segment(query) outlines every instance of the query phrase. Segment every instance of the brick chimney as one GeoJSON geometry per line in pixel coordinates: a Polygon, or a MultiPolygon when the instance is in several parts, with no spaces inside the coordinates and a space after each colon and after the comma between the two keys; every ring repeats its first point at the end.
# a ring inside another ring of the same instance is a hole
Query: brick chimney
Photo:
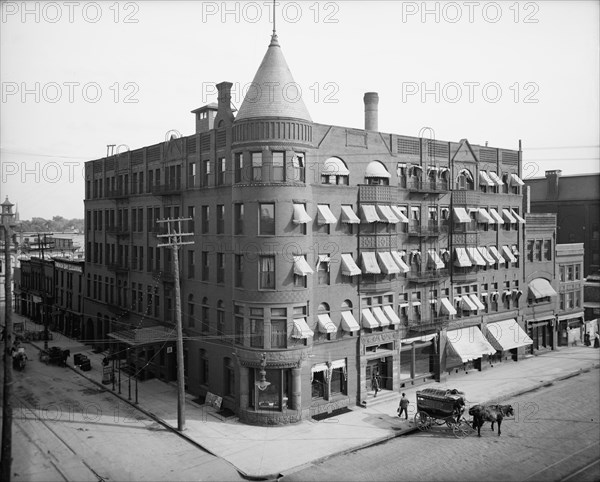
{"type": "Polygon", "coordinates": [[[378,93],[374,92],[366,92],[363,99],[364,101],[365,125],[365,130],[374,131],[378,131],[378,104],[379,100],[378,93]]]}
{"type": "Polygon", "coordinates": [[[218,94],[218,109],[217,114],[214,120],[214,127],[218,128],[221,127],[229,126],[233,123],[234,115],[231,106],[231,89],[234,84],[225,81],[217,84],[218,94]],[[221,126],[221,121],[223,121],[221,126]]]}
{"type": "Polygon", "coordinates": [[[559,195],[559,179],[561,175],[562,171],[560,170],[549,170],[545,172],[545,176],[547,180],[547,200],[557,200],[559,195]]]}

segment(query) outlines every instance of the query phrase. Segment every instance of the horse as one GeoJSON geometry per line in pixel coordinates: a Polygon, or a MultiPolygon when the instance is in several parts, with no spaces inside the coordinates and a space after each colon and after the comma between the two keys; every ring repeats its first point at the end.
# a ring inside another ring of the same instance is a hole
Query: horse
{"type": "Polygon", "coordinates": [[[498,436],[501,436],[501,424],[504,417],[515,415],[512,405],[504,405],[490,404],[488,405],[475,405],[469,409],[469,415],[473,415],[473,429],[477,429],[478,433],[478,436],[481,436],[480,431],[482,425],[487,421],[491,422],[492,430],[494,430],[494,423],[498,423],[498,436]]]}

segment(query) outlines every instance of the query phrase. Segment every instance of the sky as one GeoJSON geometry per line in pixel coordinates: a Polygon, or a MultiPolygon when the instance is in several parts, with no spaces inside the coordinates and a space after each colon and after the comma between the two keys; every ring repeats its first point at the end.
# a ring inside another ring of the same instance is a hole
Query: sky
{"type": "MultiPolygon", "coordinates": [[[[379,131],[435,138],[512,149],[523,148],[523,178],[543,177],[545,170],[561,169],[564,175],[599,172],[599,10],[599,1],[486,2],[314,1],[276,1],[276,28],[282,50],[314,122],[357,128],[364,128],[363,93],[379,93],[379,131]]],[[[17,205],[21,219],[44,217],[84,218],[84,162],[106,156],[108,143],[121,152],[162,142],[172,134],[192,135],[195,128],[192,110],[216,100],[216,83],[226,80],[234,84],[232,101],[238,109],[268,46],[272,27],[272,2],[262,0],[239,2],[201,1],[1,2],[0,53],[1,108],[0,113],[0,195],[17,205]]]]}

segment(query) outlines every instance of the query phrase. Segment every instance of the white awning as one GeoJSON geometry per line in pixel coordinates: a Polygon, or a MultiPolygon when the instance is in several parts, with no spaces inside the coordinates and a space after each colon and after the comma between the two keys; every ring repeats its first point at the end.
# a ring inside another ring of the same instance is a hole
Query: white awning
{"type": "Polygon", "coordinates": [[[490,266],[493,266],[496,262],[496,261],[490,254],[487,248],[483,246],[482,247],[478,247],[478,249],[480,253],[484,259],[490,266]]]}
{"type": "Polygon", "coordinates": [[[513,263],[517,263],[517,259],[513,254],[508,246],[507,247],[506,245],[502,247],[502,251],[507,261],[513,263]]]}
{"type": "Polygon", "coordinates": [[[409,221],[408,217],[407,217],[399,206],[393,206],[392,204],[391,208],[393,212],[400,221],[400,222],[405,223],[409,223],[409,221]]]}
{"type": "Polygon", "coordinates": [[[348,224],[357,224],[361,223],[359,218],[352,209],[351,206],[343,206],[341,207],[342,211],[342,222],[348,224]]]}
{"type": "Polygon", "coordinates": [[[494,186],[495,184],[488,175],[486,171],[482,170],[479,171],[480,175],[480,185],[483,185],[494,186]]]}
{"type": "Polygon", "coordinates": [[[387,170],[385,166],[379,161],[373,161],[368,164],[365,173],[365,177],[368,178],[376,177],[377,178],[391,178],[391,174],[387,170]]]}
{"type": "Polygon", "coordinates": [[[293,207],[294,210],[293,221],[296,224],[305,224],[311,222],[312,218],[307,214],[304,204],[294,204],[293,207]]]}
{"type": "Polygon", "coordinates": [[[360,269],[356,264],[351,254],[341,254],[342,262],[342,274],[346,276],[356,276],[362,273],[360,269]]]}
{"type": "Polygon", "coordinates": [[[460,170],[459,175],[465,175],[466,178],[471,182],[473,182],[473,177],[471,173],[468,169],[465,168],[460,170]]]}
{"type": "Polygon", "coordinates": [[[469,257],[473,265],[484,266],[488,265],[487,264],[487,263],[483,257],[481,255],[476,247],[467,247],[466,249],[469,257]]]}
{"type": "Polygon", "coordinates": [[[400,340],[402,344],[411,344],[417,342],[429,342],[434,339],[437,335],[436,333],[432,333],[434,334],[429,334],[416,337],[407,338],[400,340]]]}
{"type": "Polygon", "coordinates": [[[490,323],[486,325],[487,330],[486,334],[488,340],[497,350],[502,351],[533,344],[532,340],[519,325],[515,319],[511,319],[498,322],[490,323]]]}
{"type": "Polygon", "coordinates": [[[318,213],[318,224],[322,225],[327,224],[336,224],[337,220],[331,211],[328,205],[317,205],[318,213]]]}
{"type": "Polygon", "coordinates": [[[376,207],[379,214],[379,218],[383,221],[391,224],[395,224],[399,222],[399,220],[394,214],[390,206],[384,205],[377,205],[376,207]]]}
{"type": "Polygon", "coordinates": [[[390,252],[377,252],[377,256],[380,262],[379,264],[383,272],[387,274],[395,274],[400,273],[400,269],[394,261],[390,252]]]}
{"type": "Polygon", "coordinates": [[[455,258],[454,265],[460,267],[470,267],[473,265],[472,264],[467,253],[465,248],[462,248],[458,247],[456,248],[455,249],[455,258]]]}
{"type": "Polygon", "coordinates": [[[298,275],[303,276],[314,273],[312,269],[304,257],[305,256],[294,256],[294,274],[298,275]]]}
{"type": "Polygon", "coordinates": [[[341,311],[342,318],[341,325],[343,330],[347,332],[354,332],[360,330],[360,326],[354,317],[351,311],[341,311]]]}
{"type": "Polygon", "coordinates": [[[331,157],[326,160],[321,171],[321,174],[326,175],[349,175],[349,171],[342,160],[335,157],[331,157]]]}
{"type": "Polygon", "coordinates": [[[481,223],[495,224],[494,220],[488,213],[485,208],[479,208],[477,211],[477,221],[481,223]]]}
{"type": "Polygon", "coordinates": [[[373,313],[380,326],[383,327],[390,326],[391,322],[384,313],[381,307],[374,307],[372,310],[373,313]]]}
{"type": "Polygon", "coordinates": [[[376,209],[374,205],[366,205],[364,204],[360,206],[361,220],[367,223],[371,223],[381,221],[377,214],[376,209]]]}
{"type": "Polygon", "coordinates": [[[401,323],[401,321],[391,306],[387,305],[388,306],[384,306],[383,310],[385,314],[390,321],[392,325],[397,325],[401,323]]]}
{"type": "Polygon", "coordinates": [[[457,330],[447,331],[448,340],[452,349],[461,359],[463,363],[480,358],[483,355],[490,355],[495,354],[496,350],[485,338],[478,327],[472,326],[473,327],[464,328],[457,330]]]}
{"type": "Polygon", "coordinates": [[[331,271],[330,270],[330,263],[331,259],[329,255],[328,254],[324,254],[322,255],[318,255],[317,267],[317,271],[319,268],[321,263],[326,263],[327,265],[327,272],[331,271]]]}
{"type": "Polygon", "coordinates": [[[314,332],[309,328],[304,318],[299,318],[293,320],[294,325],[292,333],[292,338],[301,339],[305,339],[314,336],[314,332]]]}
{"type": "Polygon", "coordinates": [[[441,303],[440,310],[443,313],[450,315],[456,315],[457,313],[456,309],[454,307],[448,298],[445,297],[440,299],[441,303]]]}
{"type": "Polygon", "coordinates": [[[335,325],[332,321],[329,314],[318,314],[318,319],[319,333],[334,333],[337,331],[337,327],[335,325]]]}
{"type": "Polygon", "coordinates": [[[485,306],[484,305],[480,300],[476,294],[470,294],[469,297],[473,303],[474,303],[477,308],[477,310],[485,310],[485,306]]]}
{"type": "Polygon", "coordinates": [[[511,184],[515,184],[521,186],[522,186],[525,184],[520,178],[517,174],[512,173],[510,177],[511,177],[511,184]]]}
{"type": "Polygon", "coordinates": [[[380,325],[374,316],[370,309],[366,308],[362,310],[362,324],[364,328],[369,328],[371,329],[378,328],[380,325]]]}
{"type": "Polygon", "coordinates": [[[516,259],[517,258],[518,258],[520,254],[517,245],[512,245],[511,248],[511,250],[516,259]]]}
{"type": "Polygon", "coordinates": [[[445,265],[444,264],[435,249],[430,249],[428,250],[429,262],[436,267],[434,268],[436,269],[443,269],[445,265]]]}
{"type": "Polygon", "coordinates": [[[400,253],[396,251],[391,251],[391,255],[393,259],[400,269],[400,272],[405,273],[409,272],[410,271],[410,267],[404,262],[400,253]]]}
{"type": "Polygon", "coordinates": [[[517,223],[517,221],[512,215],[507,208],[502,210],[503,217],[507,223],[508,222],[509,224],[513,224],[517,223]]]}
{"type": "Polygon", "coordinates": [[[470,223],[471,219],[465,208],[458,207],[454,207],[456,208],[453,208],[454,218],[455,221],[461,223],[470,223]]]}
{"type": "Polygon", "coordinates": [[[311,373],[326,372],[329,368],[327,364],[328,363],[316,363],[318,364],[314,364],[311,368],[311,373]]]}
{"type": "Polygon", "coordinates": [[[377,262],[375,252],[362,252],[361,255],[363,270],[361,270],[365,273],[372,274],[381,274],[381,271],[377,262]]]}
{"type": "Polygon", "coordinates": [[[492,217],[497,224],[504,224],[504,221],[497,211],[493,208],[490,208],[489,211],[490,216],[492,217]]]}
{"type": "Polygon", "coordinates": [[[535,298],[538,299],[555,296],[557,295],[556,291],[554,290],[548,280],[541,278],[536,278],[528,284],[529,289],[535,298]]]}
{"type": "Polygon", "coordinates": [[[510,211],[511,213],[517,220],[520,224],[525,224],[525,219],[518,214],[514,209],[511,209],[510,211]]]}
{"type": "Polygon", "coordinates": [[[489,171],[489,173],[488,173],[490,178],[495,184],[499,186],[503,186],[504,184],[503,182],[497,174],[497,173],[493,171],[489,171]]]}
{"type": "Polygon", "coordinates": [[[460,298],[460,305],[463,310],[476,311],[478,309],[476,304],[470,299],[469,295],[465,295],[460,298]]]}
{"type": "Polygon", "coordinates": [[[490,246],[488,249],[492,256],[499,265],[506,263],[504,259],[501,255],[498,250],[495,246],[490,246]]]}

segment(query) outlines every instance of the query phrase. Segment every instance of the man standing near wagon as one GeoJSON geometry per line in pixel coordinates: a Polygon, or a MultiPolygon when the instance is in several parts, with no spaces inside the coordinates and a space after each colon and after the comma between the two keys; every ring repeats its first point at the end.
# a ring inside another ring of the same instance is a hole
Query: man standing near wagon
{"type": "Polygon", "coordinates": [[[408,420],[408,416],[407,409],[409,404],[409,400],[406,397],[405,393],[402,393],[402,396],[400,400],[398,411],[398,417],[401,417],[403,412],[405,415],[405,420],[408,420]]]}

